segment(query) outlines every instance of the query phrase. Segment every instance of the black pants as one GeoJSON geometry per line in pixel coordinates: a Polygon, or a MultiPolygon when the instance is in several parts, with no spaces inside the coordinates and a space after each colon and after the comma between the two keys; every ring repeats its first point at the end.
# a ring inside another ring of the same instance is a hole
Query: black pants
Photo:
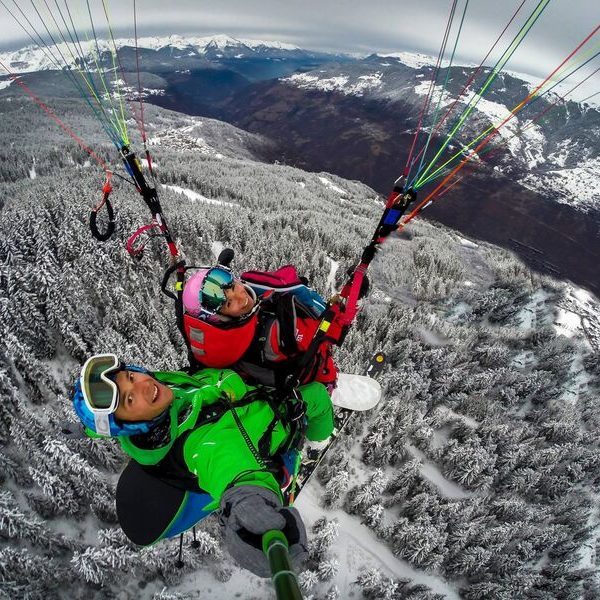
{"type": "Polygon", "coordinates": [[[139,464],[131,460],[119,478],[116,493],[116,506],[119,522],[123,531],[130,540],[139,545],[149,545],[166,538],[173,537],[191,527],[213,511],[204,509],[212,500],[209,494],[192,492],[175,486],[147,472],[139,464]]]}

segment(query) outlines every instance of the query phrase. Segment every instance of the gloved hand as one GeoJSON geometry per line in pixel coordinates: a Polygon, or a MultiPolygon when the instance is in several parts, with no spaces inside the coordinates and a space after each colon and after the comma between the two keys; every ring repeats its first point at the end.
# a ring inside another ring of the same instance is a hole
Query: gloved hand
{"type": "Polygon", "coordinates": [[[278,496],[266,488],[248,485],[233,487],[223,494],[221,501],[221,523],[224,528],[225,548],[240,566],[261,577],[270,577],[270,568],[266,557],[262,550],[262,535],[269,530],[275,529],[283,531],[289,543],[289,552],[292,563],[299,571],[307,557],[307,540],[306,531],[299,513],[295,508],[282,506],[278,496]]]}

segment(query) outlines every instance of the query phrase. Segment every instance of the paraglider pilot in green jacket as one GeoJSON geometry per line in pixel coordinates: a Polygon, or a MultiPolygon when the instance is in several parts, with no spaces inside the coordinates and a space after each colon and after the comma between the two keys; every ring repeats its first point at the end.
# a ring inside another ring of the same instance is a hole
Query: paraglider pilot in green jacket
{"type": "MultiPolygon", "coordinates": [[[[192,375],[181,372],[150,372],[142,368],[121,363],[114,354],[105,354],[88,358],[75,385],[74,408],[90,436],[116,436],[122,448],[133,460],[122,475],[117,490],[117,512],[125,533],[137,543],[150,544],[192,526],[199,519],[191,515],[178,530],[173,521],[185,519],[185,511],[193,512],[190,498],[204,498],[203,516],[220,507],[226,547],[240,565],[261,576],[269,576],[269,568],[260,546],[261,534],[272,529],[283,530],[289,540],[292,559],[300,566],[306,554],[306,532],[297,509],[283,506],[280,482],[269,466],[271,458],[278,456],[292,440],[293,428],[280,407],[276,406],[267,389],[248,386],[233,370],[203,369],[192,375]]],[[[314,382],[300,387],[296,403],[301,403],[306,439],[314,441],[324,440],[332,433],[334,425],[332,403],[323,384],[314,382]]]]}

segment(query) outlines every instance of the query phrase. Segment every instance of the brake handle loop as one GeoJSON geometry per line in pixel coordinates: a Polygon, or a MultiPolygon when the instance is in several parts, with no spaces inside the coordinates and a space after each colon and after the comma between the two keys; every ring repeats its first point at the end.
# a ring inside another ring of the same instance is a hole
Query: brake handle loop
{"type": "Polygon", "coordinates": [[[161,227],[160,224],[156,222],[152,222],[141,227],[128,238],[126,245],[127,252],[136,260],[141,260],[147,241],[139,241],[140,237],[146,234],[150,237],[157,237],[163,233],[152,236],[150,234],[151,230],[158,228],[160,231],[161,227]]]}
{"type": "Polygon", "coordinates": [[[113,208],[109,198],[113,189],[111,183],[112,174],[110,171],[106,171],[106,179],[102,189],[102,199],[95,205],[90,214],[89,224],[92,235],[99,241],[107,241],[113,235],[115,228],[115,217],[113,208]],[[97,225],[97,218],[98,212],[106,205],[108,220],[106,231],[102,232],[99,229],[97,225]]]}

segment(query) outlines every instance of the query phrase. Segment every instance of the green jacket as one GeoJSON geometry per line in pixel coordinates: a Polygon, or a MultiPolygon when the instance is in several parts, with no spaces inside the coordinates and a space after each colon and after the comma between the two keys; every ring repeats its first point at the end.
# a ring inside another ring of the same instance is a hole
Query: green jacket
{"type": "MultiPolygon", "coordinates": [[[[217,421],[195,427],[201,409],[213,404],[226,394],[233,406],[243,398],[247,392],[257,389],[246,384],[233,370],[203,369],[192,376],[182,372],[156,372],[152,375],[159,381],[169,386],[174,391],[174,399],[169,409],[170,429],[163,445],[149,449],[144,449],[135,444],[137,437],[119,437],[120,446],[132,459],[143,465],[156,465],[165,457],[179,436],[188,431],[192,431],[184,442],[183,455],[187,469],[197,477],[199,486],[211,495],[216,508],[223,492],[231,485],[255,485],[269,489],[281,496],[279,485],[272,473],[262,467],[250,449],[230,410],[226,411],[217,421]]],[[[307,424],[306,435],[309,440],[318,441],[327,438],[333,430],[333,411],[330,397],[322,384],[315,382],[302,386],[299,390],[306,405],[307,424]]],[[[274,413],[267,401],[256,400],[235,410],[254,447],[258,448],[259,441],[273,419],[274,413]]],[[[271,457],[288,440],[290,433],[279,420],[272,431],[270,451],[271,457]]]]}

